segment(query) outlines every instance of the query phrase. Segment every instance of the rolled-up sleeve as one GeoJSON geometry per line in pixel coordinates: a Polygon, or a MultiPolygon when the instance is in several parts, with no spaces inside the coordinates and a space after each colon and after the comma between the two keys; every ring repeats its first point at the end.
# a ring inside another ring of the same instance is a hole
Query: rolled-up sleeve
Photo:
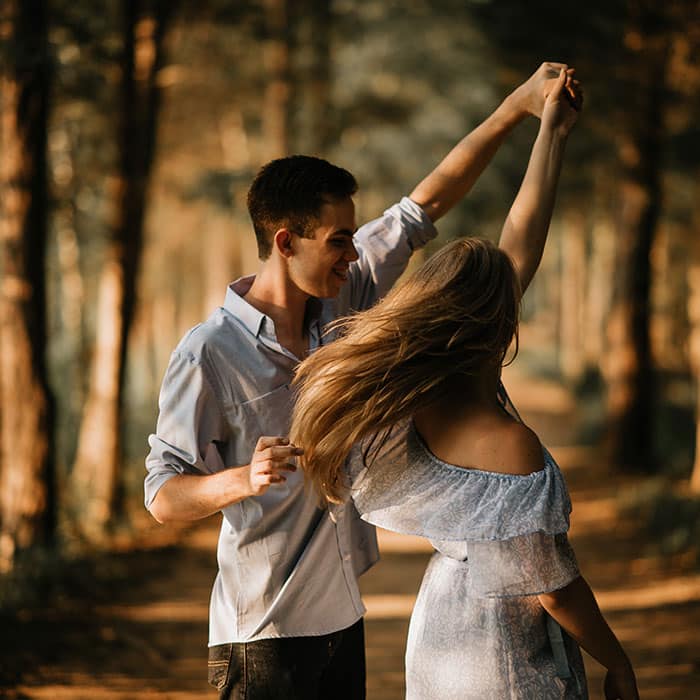
{"type": "Polygon", "coordinates": [[[387,209],[382,216],[360,227],[356,233],[354,241],[360,258],[350,266],[350,278],[339,299],[339,309],[341,313],[367,308],[387,293],[406,268],[412,253],[437,235],[437,229],[422,208],[408,197],[404,197],[400,202],[387,209]]]}
{"type": "Polygon", "coordinates": [[[144,485],[146,509],[150,507],[156,495],[165,482],[177,474],[208,474],[223,468],[216,445],[225,439],[227,431],[220,403],[200,361],[194,357],[176,351],[172,356],[164,378],[159,399],[159,416],[155,433],[149,436],[150,451],[146,459],[147,474],[144,485]]]}

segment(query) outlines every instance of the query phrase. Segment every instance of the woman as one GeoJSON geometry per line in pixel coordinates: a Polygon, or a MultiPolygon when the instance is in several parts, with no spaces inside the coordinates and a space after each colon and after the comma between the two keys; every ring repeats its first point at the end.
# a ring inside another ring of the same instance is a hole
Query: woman
{"type": "Polygon", "coordinates": [[[406,657],[407,698],[413,699],[517,698],[522,699],[587,698],[586,681],[578,643],[606,667],[605,698],[638,699],[635,677],[626,654],[601,615],[590,588],[581,575],[567,538],[571,505],[561,471],[534,433],[518,418],[500,383],[500,370],[512,341],[516,339],[522,280],[508,256],[488,241],[466,238],[447,245],[375,307],[339,323],[340,337],[301,364],[297,377],[298,394],[291,434],[292,442],[304,448],[303,467],[324,501],[343,501],[349,490],[364,519],[394,531],[428,537],[437,550],[428,566],[411,620],[406,657]]]}

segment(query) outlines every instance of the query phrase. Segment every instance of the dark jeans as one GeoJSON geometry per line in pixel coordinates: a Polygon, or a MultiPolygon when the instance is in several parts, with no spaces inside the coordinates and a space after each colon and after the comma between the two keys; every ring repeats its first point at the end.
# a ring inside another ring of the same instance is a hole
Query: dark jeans
{"type": "Polygon", "coordinates": [[[219,692],[219,700],[364,700],[366,679],[363,620],[360,620],[349,628],[323,636],[267,639],[245,643],[232,643],[214,646],[209,648],[208,680],[219,692]]]}

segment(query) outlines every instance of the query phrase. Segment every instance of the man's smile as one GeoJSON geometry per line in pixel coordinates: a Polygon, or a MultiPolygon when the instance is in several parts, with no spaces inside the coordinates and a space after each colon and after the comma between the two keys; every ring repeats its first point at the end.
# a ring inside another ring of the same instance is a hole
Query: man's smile
{"type": "Polygon", "coordinates": [[[333,268],[332,272],[344,282],[348,280],[348,267],[343,267],[341,268],[333,268]]]}

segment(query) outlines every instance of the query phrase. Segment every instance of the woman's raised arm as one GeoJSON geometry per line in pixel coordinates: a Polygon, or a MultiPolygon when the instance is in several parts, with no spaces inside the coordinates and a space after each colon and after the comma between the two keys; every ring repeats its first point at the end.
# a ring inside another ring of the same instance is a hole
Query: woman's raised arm
{"type": "Polygon", "coordinates": [[[522,183],[503,226],[499,244],[512,258],[518,271],[523,293],[530,283],[540,262],[546,240],[555,200],[556,191],[568,134],[576,121],[583,102],[582,94],[577,81],[572,79],[571,74],[562,69],[555,87],[546,99],[539,130],[522,183]]]}

